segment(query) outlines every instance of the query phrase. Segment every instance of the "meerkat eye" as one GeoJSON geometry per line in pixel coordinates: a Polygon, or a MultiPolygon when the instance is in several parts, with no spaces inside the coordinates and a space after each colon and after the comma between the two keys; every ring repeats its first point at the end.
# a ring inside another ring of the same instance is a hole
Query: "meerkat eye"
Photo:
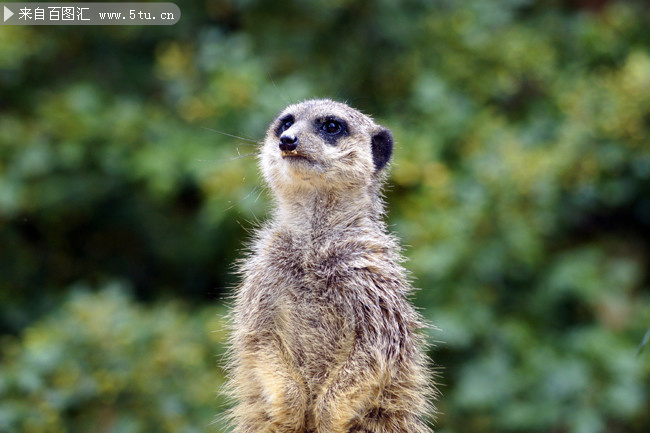
{"type": "Polygon", "coordinates": [[[293,125],[294,121],[294,117],[292,115],[288,115],[280,119],[280,121],[279,125],[276,130],[276,135],[279,136],[293,125]]]}
{"type": "Polygon", "coordinates": [[[328,143],[333,146],[337,144],[338,140],[349,135],[349,127],[345,120],[332,116],[329,116],[315,119],[314,126],[321,137],[328,143]]]}
{"type": "Polygon", "coordinates": [[[333,135],[336,134],[340,133],[342,130],[342,126],[338,121],[330,120],[325,122],[324,122],[321,128],[326,132],[333,135]]]}
{"type": "Polygon", "coordinates": [[[281,128],[282,132],[286,131],[288,129],[292,126],[293,122],[292,120],[287,120],[282,124],[281,128]]]}

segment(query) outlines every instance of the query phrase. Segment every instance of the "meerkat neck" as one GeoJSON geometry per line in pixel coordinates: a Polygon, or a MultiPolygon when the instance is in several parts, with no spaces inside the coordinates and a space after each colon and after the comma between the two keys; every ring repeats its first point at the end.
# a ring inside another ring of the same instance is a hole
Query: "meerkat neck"
{"type": "Polygon", "coordinates": [[[280,225],[291,228],[312,230],[316,227],[323,230],[334,230],[339,231],[351,227],[376,227],[382,212],[381,202],[366,191],[350,192],[343,194],[339,191],[335,192],[331,191],[314,190],[309,193],[299,195],[300,199],[284,200],[280,197],[278,201],[277,217],[280,225]]]}

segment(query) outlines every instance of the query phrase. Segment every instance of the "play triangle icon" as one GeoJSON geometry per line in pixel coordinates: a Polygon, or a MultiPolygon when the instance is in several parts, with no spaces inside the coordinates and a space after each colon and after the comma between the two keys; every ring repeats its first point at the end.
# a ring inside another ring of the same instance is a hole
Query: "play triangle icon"
{"type": "Polygon", "coordinates": [[[4,7],[4,22],[6,22],[10,17],[14,15],[14,13],[5,6],[4,7]]]}

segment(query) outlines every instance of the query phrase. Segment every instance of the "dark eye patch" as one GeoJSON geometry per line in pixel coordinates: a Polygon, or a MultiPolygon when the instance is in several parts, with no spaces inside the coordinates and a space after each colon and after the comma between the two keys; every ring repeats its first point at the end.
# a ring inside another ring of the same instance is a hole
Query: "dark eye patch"
{"type": "Polygon", "coordinates": [[[335,145],[340,138],[349,135],[349,129],[347,124],[344,120],[331,116],[330,116],[316,120],[316,126],[319,134],[329,145],[335,145]]]}
{"type": "Polygon", "coordinates": [[[280,137],[281,134],[292,126],[295,121],[294,115],[288,114],[279,119],[278,124],[278,125],[275,130],[276,137],[280,137]]]}

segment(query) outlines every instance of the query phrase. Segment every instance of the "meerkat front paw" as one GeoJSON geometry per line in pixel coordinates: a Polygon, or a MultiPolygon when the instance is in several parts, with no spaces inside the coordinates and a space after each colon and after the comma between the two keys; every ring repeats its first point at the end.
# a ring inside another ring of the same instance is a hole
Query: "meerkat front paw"
{"type": "Polygon", "coordinates": [[[286,380],[277,382],[270,386],[265,387],[263,394],[264,400],[266,404],[265,411],[269,416],[271,422],[279,427],[278,431],[300,431],[304,429],[305,425],[305,415],[307,407],[307,398],[306,394],[299,384],[294,381],[288,381],[286,380]]]}
{"type": "Polygon", "coordinates": [[[351,403],[342,398],[337,398],[331,390],[328,390],[318,398],[314,406],[314,411],[313,415],[314,423],[314,430],[318,433],[344,433],[348,431],[349,427],[355,419],[356,411],[351,403]]]}

